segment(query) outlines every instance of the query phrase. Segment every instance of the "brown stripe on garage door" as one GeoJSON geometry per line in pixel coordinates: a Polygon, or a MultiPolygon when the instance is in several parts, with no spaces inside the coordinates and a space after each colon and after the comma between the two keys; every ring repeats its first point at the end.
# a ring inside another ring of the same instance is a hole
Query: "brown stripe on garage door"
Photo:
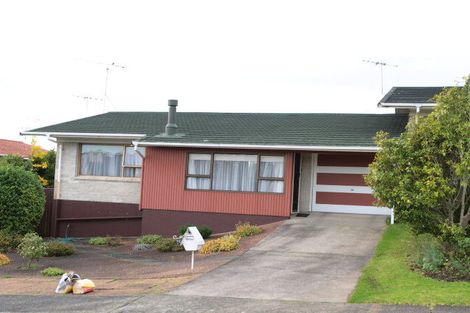
{"type": "Polygon", "coordinates": [[[372,195],[367,194],[353,193],[346,193],[324,192],[316,192],[316,203],[321,204],[351,205],[368,206],[373,206],[375,200],[372,195]]]}
{"type": "Polygon", "coordinates": [[[368,186],[365,182],[363,174],[343,174],[323,173],[317,173],[317,185],[334,185],[355,186],[368,186]]]}
{"type": "Polygon", "coordinates": [[[324,153],[318,155],[318,166],[334,166],[357,167],[366,167],[373,161],[374,157],[374,153],[352,153],[330,154],[322,154],[324,153]]]}

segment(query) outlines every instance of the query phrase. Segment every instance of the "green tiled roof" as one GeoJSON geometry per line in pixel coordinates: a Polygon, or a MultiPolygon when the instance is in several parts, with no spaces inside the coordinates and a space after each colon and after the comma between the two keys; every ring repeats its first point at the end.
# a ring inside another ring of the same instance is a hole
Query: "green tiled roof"
{"type": "Polygon", "coordinates": [[[382,103],[387,103],[391,104],[396,103],[418,104],[431,103],[435,103],[434,97],[445,89],[448,88],[453,88],[451,87],[394,87],[379,101],[379,105],[382,103]]]}
{"type": "Polygon", "coordinates": [[[162,136],[167,120],[167,112],[111,112],[108,113],[54,125],[31,130],[28,132],[49,133],[92,133],[115,134],[146,134],[140,141],[149,142],[199,144],[224,144],[310,146],[358,146],[371,147],[375,146],[373,139],[377,131],[382,130],[389,132],[393,136],[397,136],[404,130],[408,120],[408,115],[384,114],[354,114],[274,113],[197,113],[177,112],[176,119],[178,127],[176,136],[162,136]]]}

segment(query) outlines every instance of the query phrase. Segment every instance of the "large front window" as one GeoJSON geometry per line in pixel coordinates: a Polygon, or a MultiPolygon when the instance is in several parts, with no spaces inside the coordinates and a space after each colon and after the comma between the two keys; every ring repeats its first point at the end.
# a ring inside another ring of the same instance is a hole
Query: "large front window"
{"type": "Polygon", "coordinates": [[[188,158],[186,188],[200,190],[232,191],[255,192],[266,192],[283,193],[284,189],[284,156],[278,156],[251,155],[233,154],[199,154],[189,153],[188,158]]]}
{"type": "MultiPolygon", "coordinates": [[[[85,144],[81,145],[80,175],[91,176],[129,177],[141,177],[142,157],[135,151],[133,147],[117,145],[106,145],[85,144]]],[[[145,152],[144,148],[138,148],[139,152],[144,155],[145,152]]]]}

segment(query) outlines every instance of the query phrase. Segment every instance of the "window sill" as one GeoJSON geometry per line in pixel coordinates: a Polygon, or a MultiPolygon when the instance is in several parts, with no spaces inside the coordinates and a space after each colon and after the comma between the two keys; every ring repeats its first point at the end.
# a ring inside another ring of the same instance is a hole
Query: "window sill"
{"type": "Polygon", "coordinates": [[[95,181],[119,182],[129,182],[140,183],[141,179],[141,177],[121,177],[101,176],[76,176],[75,178],[76,180],[95,181]]]}

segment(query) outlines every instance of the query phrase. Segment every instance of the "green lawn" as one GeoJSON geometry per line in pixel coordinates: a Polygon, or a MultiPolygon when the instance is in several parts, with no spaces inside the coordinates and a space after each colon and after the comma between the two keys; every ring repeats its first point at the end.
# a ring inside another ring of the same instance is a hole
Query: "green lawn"
{"type": "Polygon", "coordinates": [[[462,305],[470,305],[470,282],[447,282],[429,278],[422,275],[409,269],[407,258],[414,239],[414,237],[407,226],[395,224],[388,227],[377,249],[375,257],[372,259],[364,270],[357,287],[350,300],[353,303],[377,303],[400,304],[435,305],[439,304],[462,305]]]}

